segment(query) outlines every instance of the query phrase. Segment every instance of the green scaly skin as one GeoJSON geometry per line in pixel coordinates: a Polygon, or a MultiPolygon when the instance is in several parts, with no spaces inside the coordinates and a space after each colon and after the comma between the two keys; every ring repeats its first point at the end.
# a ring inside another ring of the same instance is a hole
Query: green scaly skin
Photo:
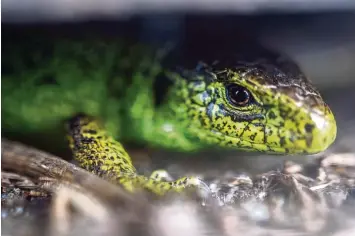
{"type": "Polygon", "coordinates": [[[184,177],[176,181],[170,182],[164,178],[165,172],[154,172],[150,178],[138,175],[127,153],[118,141],[137,141],[155,147],[159,147],[181,151],[196,151],[206,148],[228,148],[269,153],[290,154],[304,153],[309,154],[321,152],[330,146],[336,137],[336,123],[332,113],[319,94],[294,63],[283,57],[278,56],[270,57],[255,56],[250,59],[236,58],[232,52],[227,55],[212,54],[212,59],[204,58],[196,59],[193,65],[166,66],[165,62],[170,54],[162,50],[155,51],[139,45],[130,47],[120,42],[111,43],[95,42],[55,41],[49,47],[32,45],[27,52],[19,46],[6,46],[3,64],[5,71],[2,76],[2,130],[11,136],[35,137],[40,134],[50,140],[56,140],[63,129],[63,122],[67,120],[67,131],[71,149],[80,166],[98,175],[119,183],[131,191],[142,187],[158,194],[163,194],[170,190],[179,191],[189,186],[202,185],[196,177],[184,177]],[[251,96],[245,104],[233,102],[229,88],[236,85],[247,90],[251,96]],[[172,83],[164,91],[163,101],[157,104],[155,85],[161,77],[172,83]]]}

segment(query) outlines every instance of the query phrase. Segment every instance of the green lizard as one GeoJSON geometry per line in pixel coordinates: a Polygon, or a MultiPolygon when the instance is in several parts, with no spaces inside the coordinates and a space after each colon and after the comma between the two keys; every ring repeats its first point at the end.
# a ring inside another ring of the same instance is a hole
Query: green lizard
{"type": "Polygon", "coordinates": [[[56,42],[46,42],[38,40],[25,46],[10,43],[4,46],[2,81],[2,128],[5,134],[14,137],[22,135],[35,138],[40,134],[45,135],[46,139],[56,139],[64,129],[62,125],[65,120],[71,149],[80,166],[100,176],[105,176],[131,190],[142,187],[161,195],[170,190],[181,191],[186,187],[201,184],[196,177],[186,177],[170,182],[164,179],[164,172],[154,172],[150,178],[138,175],[129,156],[119,141],[135,141],[153,146],[183,151],[196,151],[206,148],[227,148],[278,154],[311,154],[323,151],[332,144],[336,136],[336,124],[333,114],[320,95],[294,62],[286,58],[268,51],[255,51],[220,53],[209,50],[209,54],[197,54],[178,60],[178,56],[164,50],[153,50],[140,45],[128,46],[121,42],[107,42],[64,40],[56,42]]]}

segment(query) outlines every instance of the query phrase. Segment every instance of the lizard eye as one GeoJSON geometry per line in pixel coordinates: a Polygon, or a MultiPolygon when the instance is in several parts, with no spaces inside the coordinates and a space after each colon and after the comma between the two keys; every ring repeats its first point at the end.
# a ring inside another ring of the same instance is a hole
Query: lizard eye
{"type": "Polygon", "coordinates": [[[245,88],[239,85],[235,84],[231,84],[226,87],[227,96],[232,105],[239,106],[243,106],[248,105],[248,104],[251,100],[252,96],[250,92],[245,88]]]}

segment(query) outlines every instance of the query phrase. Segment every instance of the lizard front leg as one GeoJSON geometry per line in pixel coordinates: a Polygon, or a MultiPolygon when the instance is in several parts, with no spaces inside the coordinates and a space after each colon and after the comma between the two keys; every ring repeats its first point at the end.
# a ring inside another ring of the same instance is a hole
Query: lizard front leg
{"type": "Polygon", "coordinates": [[[68,134],[69,144],[75,159],[81,167],[99,176],[121,185],[129,191],[134,191],[138,189],[144,189],[159,195],[163,195],[170,191],[181,192],[187,188],[203,187],[205,190],[206,186],[202,181],[196,177],[183,177],[174,181],[167,180],[160,177],[155,178],[155,173],[150,177],[138,174],[129,155],[125,150],[121,143],[117,141],[104,129],[102,124],[97,119],[83,114],[79,114],[68,121],[68,134]]]}

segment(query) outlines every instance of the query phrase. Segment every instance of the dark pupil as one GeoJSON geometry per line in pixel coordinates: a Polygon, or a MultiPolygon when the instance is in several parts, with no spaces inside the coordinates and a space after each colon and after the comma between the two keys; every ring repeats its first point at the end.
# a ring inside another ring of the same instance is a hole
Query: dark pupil
{"type": "Polygon", "coordinates": [[[228,86],[228,95],[231,102],[236,105],[245,105],[248,103],[250,96],[248,91],[244,88],[240,86],[234,84],[228,86]]]}

